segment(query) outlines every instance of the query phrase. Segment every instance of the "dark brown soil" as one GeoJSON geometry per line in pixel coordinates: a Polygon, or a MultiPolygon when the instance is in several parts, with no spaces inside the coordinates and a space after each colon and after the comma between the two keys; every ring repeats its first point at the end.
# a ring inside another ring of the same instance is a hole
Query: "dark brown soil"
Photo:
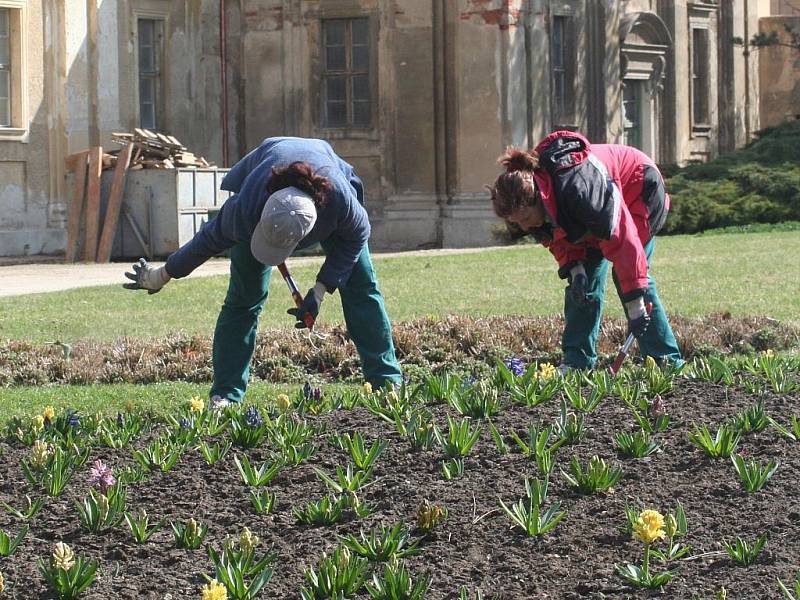
{"type": "MultiPolygon", "coordinates": [[[[312,465],[332,472],[335,465],[347,465],[348,457],[321,435],[321,452],[295,469],[286,468],[269,487],[277,493],[278,505],[273,515],[255,516],[230,454],[225,461],[209,468],[196,450],[187,451],[173,471],[130,486],[129,508],[144,508],[153,516],[184,520],[192,516],[211,526],[206,542],[218,547],[226,534],[236,535],[246,525],[277,553],[275,574],[262,597],[298,598],[305,568],[316,565],[322,552],[332,550],[339,535],[377,524],[412,523],[423,498],[447,506],[450,518],[421,543],[422,552],[406,561],[413,574],[429,573],[434,580],[427,598],[456,598],[461,585],[506,599],[541,598],[712,598],[723,585],[732,599],[780,599],[776,578],[792,582],[800,562],[800,446],[770,428],[743,438],[740,451],[763,462],[774,457],[781,466],[762,492],[745,494],[729,460],[709,461],[686,439],[691,421],[715,427],[734,412],[750,407],[756,399],[735,388],[680,379],[665,400],[673,421],[667,432],[656,435],[665,450],[647,459],[620,459],[614,451],[614,434],[623,429],[634,430],[630,413],[618,399],[609,398],[587,419],[588,435],[580,445],[561,448],[551,480],[550,498],[560,500],[568,516],[550,534],[533,539],[516,530],[499,508],[499,497],[510,503],[523,495],[523,477],[537,477],[536,465],[515,450],[501,456],[486,428],[467,460],[464,477],[446,482],[441,475],[441,451],[414,452],[390,425],[361,407],[307,419],[327,426],[327,433],[360,431],[370,439],[384,438],[390,442],[374,472],[379,481],[365,492],[364,499],[376,508],[372,516],[362,520],[351,519],[332,527],[309,528],[296,524],[291,507],[322,496],[326,489],[313,473],[312,465]],[[678,575],[660,593],[631,589],[614,572],[614,565],[641,561],[642,544],[621,532],[625,503],[666,512],[680,501],[686,509],[691,560],[678,561],[678,575]],[[579,497],[569,489],[558,468],[565,468],[574,452],[584,462],[594,453],[624,467],[624,476],[610,493],[579,497]],[[749,568],[735,566],[723,551],[722,543],[740,536],[750,542],[767,532],[770,540],[759,561],[749,568]]],[[[82,530],[73,502],[87,493],[82,471],[60,499],[50,499],[33,523],[31,532],[15,556],[0,559],[11,598],[47,598],[35,558],[50,554],[54,541],[66,540],[77,553],[100,559],[99,578],[85,598],[198,598],[204,573],[213,573],[206,551],[175,550],[168,525],[143,546],[134,545],[125,525],[99,537],[82,530]]],[[[29,489],[18,463],[28,453],[18,443],[1,442],[0,500],[18,507],[29,489]]],[[[501,432],[523,431],[541,418],[550,422],[557,414],[557,402],[531,409],[507,405],[494,420],[501,432]]],[[[769,395],[765,398],[768,413],[785,424],[798,410],[799,394],[769,395]]],[[[99,457],[116,468],[132,463],[130,448],[117,451],[95,448],[91,460],[99,457]]],[[[0,514],[0,529],[16,532],[20,525],[7,513],[0,514]]],[[[441,428],[449,408],[431,407],[441,428]]],[[[259,460],[267,455],[266,447],[248,453],[259,460]]]]}

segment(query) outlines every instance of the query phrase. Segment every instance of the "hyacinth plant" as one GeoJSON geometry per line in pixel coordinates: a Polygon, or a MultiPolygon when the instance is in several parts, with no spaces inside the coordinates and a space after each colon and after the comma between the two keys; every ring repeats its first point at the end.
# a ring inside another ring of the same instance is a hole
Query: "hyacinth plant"
{"type": "Polygon", "coordinates": [[[610,489],[617,483],[623,474],[623,469],[619,467],[610,467],[605,460],[594,454],[590,459],[585,468],[581,466],[577,456],[573,456],[570,463],[570,474],[562,470],[562,474],[569,485],[575,489],[578,494],[590,494],[610,489]]]}
{"type": "Polygon", "coordinates": [[[752,406],[734,415],[731,419],[731,426],[737,431],[743,435],[762,431],[767,427],[769,423],[763,401],[760,401],[752,406]]]}
{"type": "Polygon", "coordinates": [[[728,555],[734,563],[740,566],[748,567],[757,561],[768,540],[768,535],[764,534],[751,544],[738,536],[732,543],[724,542],[724,547],[728,555]]]}
{"type": "Polygon", "coordinates": [[[259,487],[268,485],[272,480],[280,471],[283,466],[282,462],[273,460],[271,461],[266,461],[258,468],[250,462],[246,455],[242,454],[241,456],[234,456],[234,462],[245,484],[251,487],[259,487]]]}
{"type": "Polygon", "coordinates": [[[499,411],[501,407],[501,401],[498,389],[492,385],[485,381],[479,381],[472,385],[460,388],[453,393],[448,400],[449,404],[461,415],[478,419],[484,419],[496,415],[499,411]]]}
{"type": "Polygon", "coordinates": [[[502,499],[499,500],[501,507],[515,527],[520,527],[528,536],[537,536],[544,535],[555,527],[566,515],[565,511],[560,511],[560,502],[553,502],[548,509],[542,510],[547,498],[548,478],[542,480],[533,480],[525,479],[526,500],[520,499],[510,507],[505,504],[502,499]]]}
{"type": "Polygon", "coordinates": [[[272,512],[275,505],[276,498],[276,494],[266,489],[253,489],[250,492],[248,497],[252,507],[257,514],[268,514],[272,512]]]}
{"type": "Polygon", "coordinates": [[[554,424],[553,431],[560,445],[573,445],[582,441],[586,434],[584,415],[568,411],[566,400],[562,399],[560,406],[560,410],[559,415],[554,424]]]}
{"type": "Polygon", "coordinates": [[[777,580],[778,586],[783,596],[784,600],[800,600],[800,573],[799,571],[795,577],[794,585],[792,582],[785,583],[780,579],[777,580]]]}
{"type": "Polygon", "coordinates": [[[778,421],[768,416],[767,418],[771,426],[788,439],[794,442],[800,441],[800,419],[798,416],[792,415],[789,424],[786,426],[781,425],[778,421]]]}
{"type": "Polygon", "coordinates": [[[216,442],[212,445],[202,441],[197,447],[198,450],[208,465],[212,466],[225,459],[225,458],[232,447],[232,442],[229,440],[225,440],[221,442],[216,442]]]}
{"type": "Polygon", "coordinates": [[[621,456],[628,458],[643,458],[652,455],[660,450],[660,444],[656,441],[652,439],[649,433],[643,430],[640,430],[633,433],[623,431],[616,434],[615,439],[618,451],[621,456]]]}
{"type": "Polygon", "coordinates": [[[363,489],[375,482],[368,482],[372,475],[372,468],[365,471],[353,469],[353,465],[348,464],[346,468],[337,465],[335,468],[335,478],[330,476],[321,470],[315,467],[313,469],[318,478],[330,488],[334,494],[343,495],[347,500],[350,507],[360,516],[366,516],[373,510],[369,506],[364,504],[359,500],[358,493],[363,489]]]}
{"type": "Polygon", "coordinates": [[[226,590],[229,597],[235,600],[251,600],[258,597],[270,580],[274,572],[273,565],[276,555],[270,552],[260,558],[256,558],[256,550],[259,544],[259,538],[246,527],[241,532],[237,542],[227,538],[220,553],[209,545],[208,553],[215,569],[215,578],[226,590]]]}
{"type": "Polygon", "coordinates": [[[662,514],[654,510],[643,510],[633,525],[633,536],[644,544],[643,558],[640,566],[628,563],[623,567],[616,565],[615,570],[625,580],[631,584],[641,587],[652,589],[661,588],[673,578],[675,571],[670,570],[655,574],[650,571],[651,546],[658,540],[666,536],[665,520],[662,514]]]}
{"type": "Polygon", "coordinates": [[[29,525],[24,525],[17,534],[17,535],[13,537],[2,530],[0,530],[0,557],[11,557],[29,532],[29,525]]]}
{"type": "Polygon", "coordinates": [[[22,462],[23,473],[31,485],[41,485],[45,492],[52,497],[59,497],[78,469],[85,463],[89,456],[89,449],[76,450],[74,446],[67,450],[57,445],[48,455],[43,466],[39,469],[34,468],[32,464],[24,460],[22,462]]]}
{"type": "Polygon", "coordinates": [[[124,518],[128,526],[134,540],[138,544],[143,544],[147,542],[153,534],[161,528],[162,520],[151,524],[149,515],[144,509],[140,509],[136,515],[129,512],[124,512],[124,518]]]}
{"type": "Polygon", "coordinates": [[[350,453],[354,463],[357,468],[363,471],[371,469],[376,461],[387,447],[389,443],[383,440],[378,440],[368,447],[363,437],[359,432],[353,434],[345,433],[339,437],[340,447],[344,450],[350,453]]]}
{"type": "Polygon", "coordinates": [[[471,420],[467,417],[459,421],[449,416],[447,418],[448,427],[447,434],[443,434],[435,427],[437,441],[448,458],[458,458],[467,456],[472,448],[479,438],[482,430],[480,426],[477,426],[473,429],[470,425],[471,420]]]}
{"type": "Polygon", "coordinates": [[[141,464],[143,468],[149,471],[160,471],[164,473],[169,472],[175,465],[183,453],[185,448],[183,444],[173,442],[167,437],[159,437],[146,446],[143,450],[133,450],[133,457],[141,464]]]}
{"type": "Polygon", "coordinates": [[[337,547],[330,556],[323,552],[317,568],[308,568],[304,573],[307,585],[301,588],[301,600],[320,600],[332,598],[351,598],[361,590],[364,586],[369,566],[367,559],[359,556],[353,556],[346,547],[337,547]]]}
{"type": "Polygon", "coordinates": [[[778,468],[779,462],[771,459],[766,465],[761,465],[753,459],[746,461],[741,454],[734,454],[731,458],[735,471],[739,478],[745,491],[752,493],[759,491],[764,487],[769,479],[774,475],[778,468]]]}
{"type": "Polygon", "coordinates": [[[432,576],[422,576],[413,580],[404,563],[395,561],[385,565],[383,574],[373,573],[371,582],[367,582],[365,586],[367,592],[372,600],[423,600],[432,582],[432,576]]]}
{"type": "Polygon", "coordinates": [[[402,521],[391,527],[381,526],[370,529],[368,533],[360,531],[358,537],[353,534],[349,534],[341,538],[341,543],[355,553],[374,562],[383,562],[400,559],[414,554],[419,551],[417,547],[418,541],[410,542],[411,532],[402,521]]]}
{"type": "Polygon", "coordinates": [[[229,432],[232,443],[239,448],[244,449],[251,449],[260,445],[268,430],[268,426],[257,407],[251,405],[244,412],[230,411],[230,417],[229,432]]]}
{"type": "Polygon", "coordinates": [[[350,504],[348,499],[344,497],[331,495],[326,495],[318,501],[310,501],[301,507],[293,507],[292,512],[296,519],[299,523],[311,526],[326,526],[338,522],[342,517],[343,510],[350,504]]]}
{"type": "Polygon", "coordinates": [[[534,407],[552,399],[556,395],[563,385],[563,380],[559,375],[557,369],[548,363],[532,364],[527,367],[521,359],[513,358],[497,362],[497,373],[495,377],[496,386],[507,392],[512,403],[529,407],[534,407]]]}
{"type": "Polygon", "coordinates": [[[1,502],[5,510],[11,515],[18,519],[26,521],[31,520],[39,511],[45,503],[45,497],[40,497],[33,501],[30,496],[26,494],[25,499],[26,505],[22,508],[18,509],[4,502],[1,502]]]}
{"type": "MultiPolygon", "coordinates": [[[[665,533],[666,549],[664,550],[651,549],[652,554],[661,560],[666,563],[683,558],[691,549],[690,545],[683,544],[676,540],[679,538],[685,537],[688,531],[688,524],[682,504],[679,501],[674,511],[666,515],[664,529],[665,533]]],[[[634,520],[633,525],[637,522],[634,520]]]]}
{"type": "Polygon", "coordinates": [[[136,413],[118,413],[115,419],[103,419],[97,431],[98,437],[103,444],[110,448],[119,449],[127,446],[139,436],[146,428],[147,421],[140,415],[136,413]]]}
{"type": "Polygon", "coordinates": [[[731,426],[727,424],[721,425],[713,436],[706,425],[699,425],[693,424],[693,430],[687,433],[689,441],[702,450],[706,456],[714,459],[730,457],[735,451],[741,439],[741,433],[731,426]]]}
{"type": "Polygon", "coordinates": [[[185,524],[178,521],[170,522],[176,547],[194,550],[200,548],[208,530],[208,526],[197,522],[194,518],[190,518],[185,524]]]}
{"type": "Polygon", "coordinates": [[[425,533],[429,533],[437,526],[448,518],[448,512],[446,508],[437,504],[431,504],[428,500],[424,500],[419,506],[416,513],[416,521],[417,529],[425,533]]]}
{"type": "Polygon", "coordinates": [[[227,589],[218,581],[212,578],[201,590],[201,600],[228,600],[227,589]]]}
{"type": "Polygon", "coordinates": [[[55,592],[61,600],[73,600],[79,597],[95,580],[98,564],[96,560],[88,560],[81,556],[76,557],[70,547],[62,542],[58,542],[55,546],[52,556],[47,560],[41,558],[37,559],[39,569],[51,590],[55,592]]]}

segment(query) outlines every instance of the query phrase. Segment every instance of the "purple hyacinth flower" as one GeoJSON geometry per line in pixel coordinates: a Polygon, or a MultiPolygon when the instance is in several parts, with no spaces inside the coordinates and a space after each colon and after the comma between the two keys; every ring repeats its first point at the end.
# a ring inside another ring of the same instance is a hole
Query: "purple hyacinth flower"
{"type": "Polygon", "coordinates": [[[263,418],[255,406],[249,406],[245,413],[245,421],[248,426],[255,428],[259,427],[264,424],[263,418]]]}
{"type": "Polygon", "coordinates": [[[116,419],[117,426],[121,428],[124,428],[125,424],[125,418],[123,414],[124,413],[118,412],[116,419]]]}
{"type": "Polygon", "coordinates": [[[306,382],[303,387],[303,396],[305,400],[319,401],[322,396],[322,392],[321,388],[312,386],[309,382],[306,382]]]}
{"type": "Polygon", "coordinates": [[[109,487],[113,486],[116,482],[112,469],[103,463],[102,460],[99,459],[94,462],[90,472],[89,483],[91,485],[97,485],[101,492],[105,494],[109,487]]]}
{"type": "Polygon", "coordinates": [[[525,362],[521,359],[516,357],[512,357],[503,361],[507,368],[516,376],[521,376],[525,373],[526,367],[525,362]]]}
{"type": "Polygon", "coordinates": [[[192,427],[192,423],[186,418],[184,417],[179,420],[179,424],[181,428],[185,429],[189,429],[192,427]]]}
{"type": "Polygon", "coordinates": [[[66,421],[68,425],[74,428],[78,426],[80,421],[80,417],[77,412],[72,409],[68,409],[66,416],[66,421]]]}

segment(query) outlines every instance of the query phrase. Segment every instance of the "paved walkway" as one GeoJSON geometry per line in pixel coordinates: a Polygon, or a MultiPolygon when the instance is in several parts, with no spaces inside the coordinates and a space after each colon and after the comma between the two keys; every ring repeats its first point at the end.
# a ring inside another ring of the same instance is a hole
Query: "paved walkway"
{"type": "MultiPolygon", "coordinates": [[[[88,263],[66,264],[53,262],[43,264],[14,264],[0,267],[0,296],[13,296],[58,291],[82,287],[117,284],[121,284],[127,281],[123,273],[130,269],[131,263],[114,263],[96,264],[88,263]]],[[[488,252],[491,248],[472,248],[470,249],[443,249],[372,254],[374,259],[401,256],[429,256],[481,252],[488,252]]],[[[225,259],[212,259],[201,266],[188,277],[199,277],[228,274],[229,270],[229,261],[225,259]]],[[[321,263],[322,257],[297,257],[290,260],[289,266],[321,263]]],[[[154,262],[153,265],[160,265],[164,262],[154,262]]]]}

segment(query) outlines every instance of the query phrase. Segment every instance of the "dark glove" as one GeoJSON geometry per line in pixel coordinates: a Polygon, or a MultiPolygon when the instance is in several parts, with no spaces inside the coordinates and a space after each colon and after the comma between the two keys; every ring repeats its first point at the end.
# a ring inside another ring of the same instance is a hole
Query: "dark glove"
{"type": "Polygon", "coordinates": [[[319,283],[314,287],[309,290],[300,306],[295,308],[291,308],[287,310],[288,314],[295,316],[298,321],[294,326],[299,329],[307,328],[308,324],[306,323],[307,315],[310,315],[312,322],[317,319],[324,294],[324,287],[319,283]]]}
{"type": "Polygon", "coordinates": [[[590,302],[587,291],[588,285],[588,280],[583,263],[579,264],[571,268],[570,273],[568,290],[573,301],[580,305],[588,305],[590,302]]]}
{"type": "Polygon", "coordinates": [[[164,266],[156,267],[152,267],[144,258],[140,258],[138,262],[132,265],[133,273],[129,272],[124,273],[127,278],[133,281],[133,283],[124,283],[123,287],[127,289],[147,289],[149,294],[157,293],[171,278],[171,277],[164,266]]]}
{"type": "Polygon", "coordinates": [[[633,300],[625,303],[628,319],[628,327],[629,333],[633,333],[634,336],[638,338],[647,330],[651,320],[644,303],[644,298],[641,296],[633,300]]]}

